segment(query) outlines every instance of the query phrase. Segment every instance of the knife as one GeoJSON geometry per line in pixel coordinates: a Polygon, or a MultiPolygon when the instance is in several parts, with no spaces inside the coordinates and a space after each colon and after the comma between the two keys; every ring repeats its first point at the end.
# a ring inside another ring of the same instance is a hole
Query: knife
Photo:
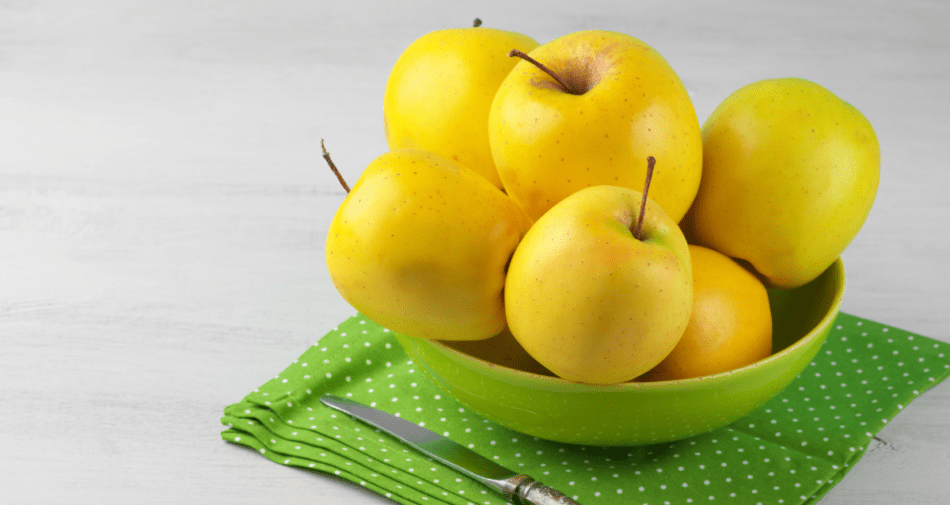
{"type": "Polygon", "coordinates": [[[527,475],[519,474],[501,466],[435,432],[385,412],[354,401],[330,395],[324,395],[319,400],[327,406],[345,413],[386,432],[426,455],[479,482],[499,494],[507,500],[524,505],[581,505],[553,488],[541,484],[527,475]]]}

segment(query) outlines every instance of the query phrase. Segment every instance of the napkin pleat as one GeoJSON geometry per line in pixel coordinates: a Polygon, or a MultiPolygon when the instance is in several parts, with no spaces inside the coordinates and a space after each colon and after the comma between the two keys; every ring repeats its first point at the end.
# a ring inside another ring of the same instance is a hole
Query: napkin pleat
{"type": "MultiPolygon", "coordinates": [[[[222,433],[224,440],[247,447],[260,453],[273,462],[306,470],[325,473],[362,486],[368,490],[397,502],[407,504],[417,503],[417,499],[408,496],[404,496],[398,492],[398,485],[386,477],[376,478],[365,480],[359,475],[342,468],[342,459],[334,465],[332,457],[321,460],[313,460],[298,458],[291,458],[286,455],[267,450],[263,443],[251,433],[237,428],[231,428],[222,433]]],[[[235,418],[229,420],[240,421],[235,418]]]]}
{"type": "MultiPolygon", "coordinates": [[[[344,415],[322,409],[309,413],[315,413],[313,422],[328,426],[328,431],[318,431],[317,425],[294,426],[281,418],[277,411],[264,408],[249,402],[243,402],[226,408],[226,413],[238,414],[234,416],[227,415],[221,420],[235,431],[243,431],[257,442],[254,448],[277,463],[327,472],[365,486],[370,482],[380,489],[383,496],[394,499],[403,492],[414,491],[427,498],[425,502],[469,504],[470,500],[457,497],[457,490],[421,478],[416,474],[388,464],[382,460],[365,456],[366,446],[382,443],[391,446],[399,445],[398,440],[374,428],[361,424],[348,426],[345,430],[316,417],[336,418],[344,415]],[[331,463],[323,466],[320,462],[331,463]]],[[[389,456],[419,468],[431,468],[434,464],[432,460],[409,449],[386,449],[389,456]]],[[[413,503],[410,497],[403,497],[413,503]]],[[[288,397],[280,397],[281,402],[288,397]]],[[[481,490],[472,489],[473,493],[481,490]]]]}
{"type": "Polygon", "coordinates": [[[321,446],[309,446],[319,456],[319,460],[309,458],[289,448],[303,444],[283,439],[259,424],[245,431],[242,425],[246,419],[232,418],[225,417],[225,421],[242,428],[232,428],[226,440],[250,446],[272,461],[283,465],[324,472],[360,485],[390,499],[403,503],[417,503],[422,496],[427,497],[423,500],[427,503],[434,499],[436,503],[444,503],[429,489],[416,485],[421,482],[399,471],[394,478],[378,468],[371,468],[351,460],[343,453],[321,446]]]}
{"type": "Polygon", "coordinates": [[[225,408],[223,439],[255,450],[276,463],[331,474],[403,504],[502,505],[506,501],[472,480],[411,449],[392,436],[322,405],[318,397],[328,393],[351,398],[431,429],[516,472],[526,473],[585,504],[738,502],[743,503],[813,503],[839,482],[862,456],[873,436],[911,401],[950,374],[949,344],[846,314],[839,314],[824,346],[800,375],[780,394],[755,411],[728,426],[684,440],[641,447],[599,447],[557,443],[521,434],[481,418],[445,393],[401,350],[391,333],[358,314],[330,331],[284,370],[241,400],[225,408]]]}

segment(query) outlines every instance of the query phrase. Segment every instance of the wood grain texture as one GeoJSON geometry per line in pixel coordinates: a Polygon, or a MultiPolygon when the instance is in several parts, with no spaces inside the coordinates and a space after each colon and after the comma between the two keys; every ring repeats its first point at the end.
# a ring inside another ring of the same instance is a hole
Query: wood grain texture
{"type": "MultiPolygon", "coordinates": [[[[611,29],[631,34],[655,46],[681,75],[702,121],[733,89],[765,77],[798,76],[818,82],[862,110],[875,127],[882,146],[882,185],[867,224],[845,254],[848,282],[844,311],[950,342],[950,278],[944,259],[950,254],[948,184],[950,118],[950,3],[935,1],[882,3],[828,1],[695,3],[598,1],[487,2],[475,8],[428,0],[396,3],[220,0],[211,2],[0,0],[0,384],[6,410],[0,420],[0,479],[4,504],[183,503],[383,503],[387,501],[337,480],[280,466],[219,440],[221,410],[278,372],[353,310],[336,294],[324,266],[323,243],[330,220],[344,193],[319,156],[321,137],[349,182],[386,147],[380,114],[386,74],[404,47],[428,30],[469,25],[477,15],[489,26],[519,31],[543,42],[579,29],[611,29]]],[[[822,504],[945,503],[950,493],[950,383],[923,394],[891,422],[849,475],[822,500],[822,504]]]]}

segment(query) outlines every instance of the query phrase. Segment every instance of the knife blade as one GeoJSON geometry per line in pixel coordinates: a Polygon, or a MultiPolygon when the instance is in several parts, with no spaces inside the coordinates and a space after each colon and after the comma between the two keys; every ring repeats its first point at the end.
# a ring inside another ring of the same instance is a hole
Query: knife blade
{"type": "Polygon", "coordinates": [[[477,481],[499,494],[507,500],[524,505],[581,505],[557,490],[539,483],[529,476],[512,471],[437,433],[388,413],[351,400],[325,394],[319,400],[327,406],[345,413],[391,435],[424,454],[477,481]]]}

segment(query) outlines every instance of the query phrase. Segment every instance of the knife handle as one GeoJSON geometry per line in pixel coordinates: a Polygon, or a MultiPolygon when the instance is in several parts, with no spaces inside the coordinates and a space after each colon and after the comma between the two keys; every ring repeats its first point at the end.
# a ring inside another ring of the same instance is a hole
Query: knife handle
{"type": "Polygon", "coordinates": [[[529,477],[525,476],[525,479],[520,482],[514,493],[522,505],[581,505],[557,490],[548,486],[542,484],[529,477]]]}

